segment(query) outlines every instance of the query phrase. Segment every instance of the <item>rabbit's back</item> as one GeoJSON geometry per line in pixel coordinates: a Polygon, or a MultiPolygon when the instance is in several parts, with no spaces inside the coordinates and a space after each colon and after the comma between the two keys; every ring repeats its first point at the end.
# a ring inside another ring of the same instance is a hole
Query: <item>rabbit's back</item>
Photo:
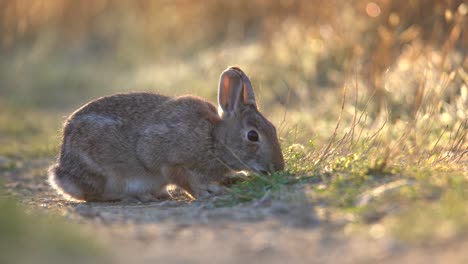
{"type": "MultiPolygon", "coordinates": [[[[145,126],[141,126],[141,130],[137,134],[138,141],[136,145],[137,149],[136,153],[147,168],[152,168],[153,172],[165,164],[184,164],[184,166],[194,168],[207,174],[220,169],[214,169],[220,166],[213,155],[213,147],[214,141],[212,133],[215,127],[221,120],[218,114],[216,107],[207,101],[201,98],[193,96],[181,96],[162,104],[158,111],[153,112],[145,126]]],[[[221,176],[225,171],[225,167],[221,165],[221,176]]]]}
{"type": "Polygon", "coordinates": [[[153,112],[162,104],[170,99],[170,97],[152,93],[136,93],[118,94],[99,98],[81,107],[70,116],[69,121],[80,116],[97,114],[101,116],[106,116],[112,118],[117,118],[123,121],[133,120],[134,121],[143,120],[149,113],[153,112]]]}

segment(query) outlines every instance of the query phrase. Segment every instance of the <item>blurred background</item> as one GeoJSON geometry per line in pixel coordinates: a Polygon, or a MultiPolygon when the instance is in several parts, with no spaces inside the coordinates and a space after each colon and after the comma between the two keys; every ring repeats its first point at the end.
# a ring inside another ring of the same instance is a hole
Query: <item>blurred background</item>
{"type": "MultiPolygon", "coordinates": [[[[462,234],[468,230],[466,183],[468,114],[468,4],[462,0],[316,0],[241,0],[233,1],[209,0],[80,0],[0,0],[0,173],[10,194],[0,193],[0,198],[13,194],[29,206],[37,208],[60,207],[45,181],[46,169],[59,149],[61,124],[70,112],[93,98],[118,92],[150,91],[171,95],[195,94],[216,102],[218,75],[229,65],[239,65],[251,78],[261,110],[278,128],[289,172],[295,175],[330,177],[331,191],[328,205],[354,209],[353,202],[358,194],[379,184],[386,174],[422,182],[405,194],[399,193],[389,202],[392,206],[410,204],[403,199],[433,202],[433,207],[415,205],[425,211],[405,224],[397,224],[408,237],[414,236],[414,226],[419,225],[424,232],[448,219],[454,223],[453,234],[462,234]],[[440,207],[436,197],[443,197],[444,189],[451,195],[440,207]]],[[[13,202],[0,202],[0,221],[0,262],[12,262],[9,256],[19,255],[24,247],[47,254],[41,259],[31,253],[25,260],[50,263],[46,247],[55,255],[56,245],[74,249],[76,243],[69,241],[60,228],[49,230],[51,221],[45,220],[38,232],[35,216],[26,215],[13,202]],[[43,240],[44,234],[49,234],[50,240],[43,240]]],[[[67,251],[59,247],[60,256],[67,260],[67,251]]]]}
{"type": "Polygon", "coordinates": [[[362,94],[373,94],[374,112],[394,106],[398,116],[414,110],[414,98],[421,83],[433,78],[439,80],[443,71],[454,87],[450,94],[460,94],[462,84],[466,85],[468,35],[466,31],[468,5],[462,0],[366,0],[346,1],[342,0],[320,1],[298,0],[267,1],[263,0],[215,1],[188,0],[164,1],[85,0],[81,1],[55,0],[0,0],[0,95],[2,101],[23,106],[51,109],[71,109],[94,97],[119,91],[149,90],[169,94],[193,93],[215,99],[217,79],[221,71],[229,65],[238,64],[250,75],[264,107],[269,108],[279,104],[289,109],[298,108],[306,109],[323,100],[320,89],[342,89],[347,80],[359,85],[362,94]]]}

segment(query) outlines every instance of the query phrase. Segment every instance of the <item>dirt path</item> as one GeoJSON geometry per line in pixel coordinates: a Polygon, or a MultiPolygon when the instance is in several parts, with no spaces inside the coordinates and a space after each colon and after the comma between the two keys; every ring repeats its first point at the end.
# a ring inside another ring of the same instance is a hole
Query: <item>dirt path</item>
{"type": "Polygon", "coordinates": [[[27,206],[60,214],[81,226],[83,230],[102,243],[117,263],[468,263],[468,241],[454,241],[443,246],[421,247],[410,247],[387,236],[368,236],[346,233],[346,227],[349,221],[342,217],[331,217],[321,214],[316,206],[299,201],[286,203],[266,199],[233,207],[218,208],[213,205],[213,199],[189,203],[173,201],[144,204],[102,203],[77,203],[64,201],[53,192],[46,183],[46,169],[51,160],[44,159],[24,162],[18,162],[16,168],[5,173],[7,191],[27,206]]]}

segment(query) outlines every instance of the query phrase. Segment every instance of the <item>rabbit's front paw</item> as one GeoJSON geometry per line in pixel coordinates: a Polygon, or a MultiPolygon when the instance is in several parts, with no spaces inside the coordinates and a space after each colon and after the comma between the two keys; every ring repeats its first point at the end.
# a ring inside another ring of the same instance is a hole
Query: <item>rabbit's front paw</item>
{"type": "Polygon", "coordinates": [[[220,195],[224,193],[224,189],[220,184],[216,183],[209,183],[208,186],[207,191],[212,195],[220,195]]]}
{"type": "Polygon", "coordinates": [[[209,183],[211,184],[207,184],[199,185],[197,187],[192,194],[195,198],[199,199],[203,199],[208,198],[212,196],[219,195],[223,193],[224,193],[224,188],[217,183],[209,183]]]}
{"type": "Polygon", "coordinates": [[[247,174],[244,172],[239,172],[237,173],[236,173],[223,179],[220,183],[220,184],[228,187],[237,183],[239,183],[247,179],[247,174]]]}
{"type": "Polygon", "coordinates": [[[139,193],[141,194],[130,195],[122,198],[121,200],[123,203],[136,204],[145,203],[156,202],[158,199],[151,194],[149,193],[139,193]]]}

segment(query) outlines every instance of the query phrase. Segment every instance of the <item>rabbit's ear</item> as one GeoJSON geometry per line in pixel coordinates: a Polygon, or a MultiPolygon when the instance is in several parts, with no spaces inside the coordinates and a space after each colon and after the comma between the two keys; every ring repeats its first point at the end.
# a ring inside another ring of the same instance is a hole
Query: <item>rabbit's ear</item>
{"type": "Polygon", "coordinates": [[[221,74],[219,88],[218,101],[219,105],[225,113],[233,113],[237,111],[241,108],[248,105],[252,106],[256,108],[255,98],[252,86],[250,80],[240,68],[236,67],[230,67],[221,74]]]}
{"type": "Polygon", "coordinates": [[[254,93],[252,85],[250,80],[248,77],[240,68],[236,67],[231,67],[231,69],[236,70],[234,71],[238,72],[241,77],[243,84],[243,104],[246,105],[250,105],[255,107],[256,109],[256,102],[254,93]]]}

